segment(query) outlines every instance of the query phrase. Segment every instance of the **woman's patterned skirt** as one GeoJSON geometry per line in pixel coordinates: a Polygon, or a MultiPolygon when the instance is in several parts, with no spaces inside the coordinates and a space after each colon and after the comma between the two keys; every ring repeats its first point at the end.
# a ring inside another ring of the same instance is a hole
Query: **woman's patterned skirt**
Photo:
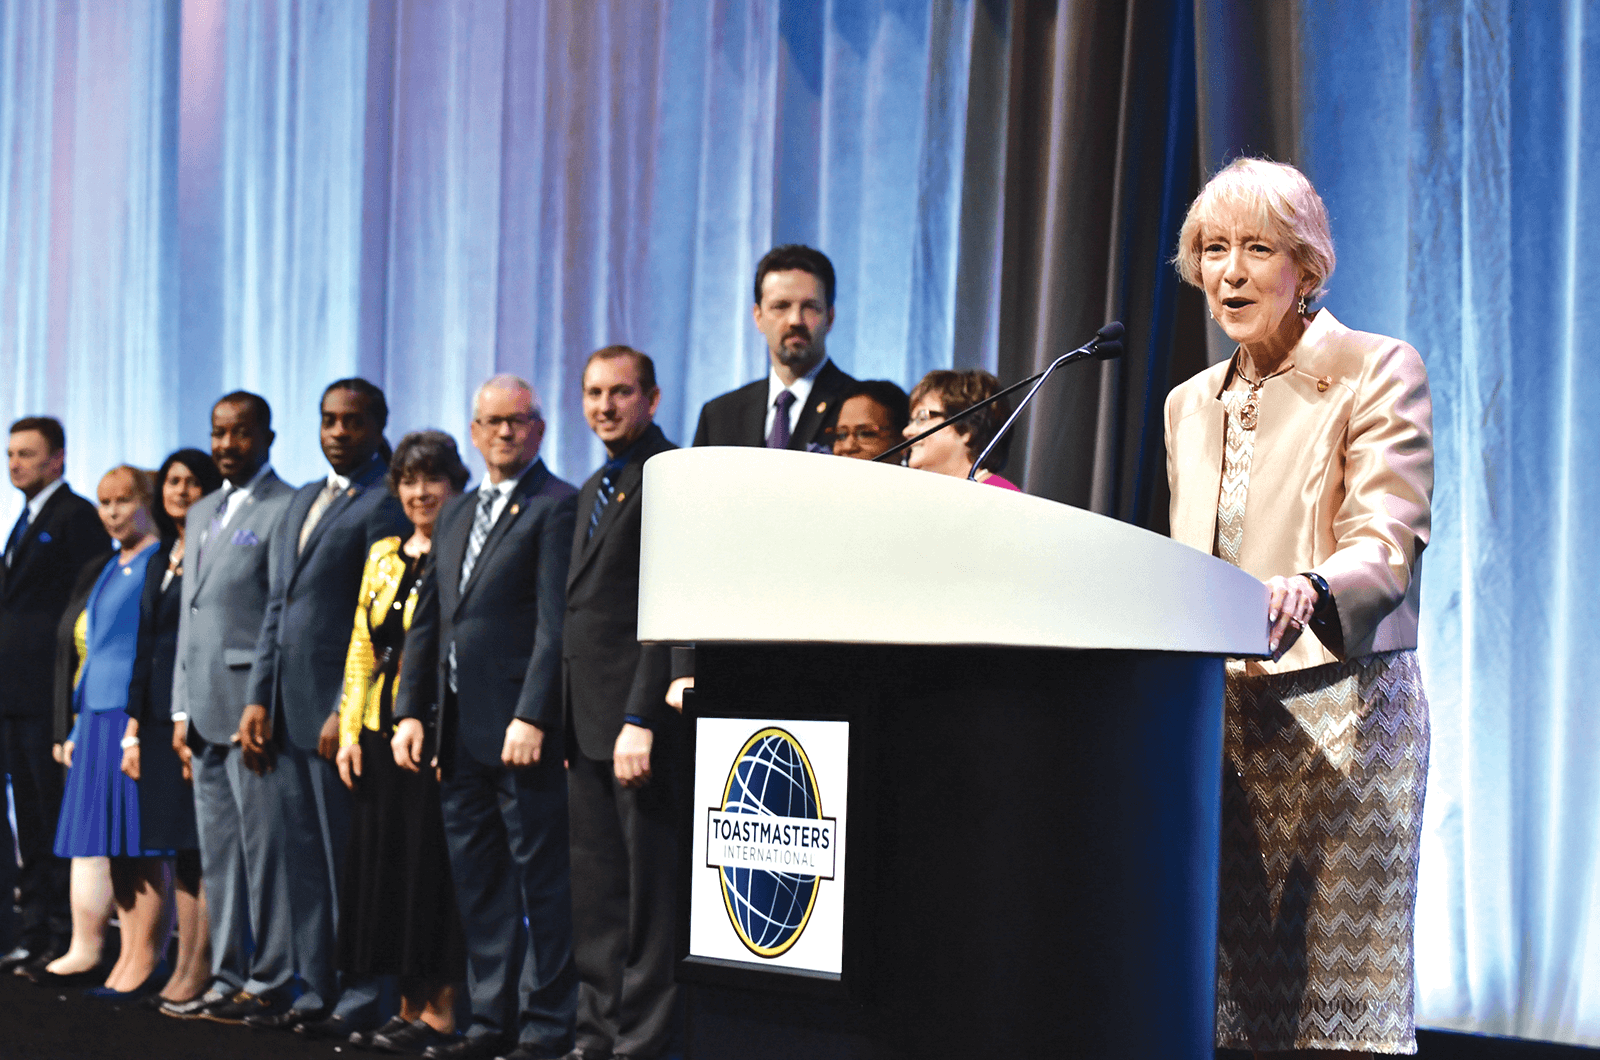
{"type": "Polygon", "coordinates": [[[1415,652],[1406,649],[1287,673],[1246,675],[1241,664],[1230,664],[1227,682],[1218,974],[1217,1046],[1260,1051],[1311,1049],[1414,1054],[1413,928],[1419,848],[1429,748],[1428,709],[1415,652]]]}

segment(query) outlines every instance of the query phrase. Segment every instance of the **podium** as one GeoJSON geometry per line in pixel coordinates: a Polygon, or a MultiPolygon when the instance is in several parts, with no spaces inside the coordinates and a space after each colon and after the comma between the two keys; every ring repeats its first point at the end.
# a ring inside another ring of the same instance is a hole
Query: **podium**
{"type": "Polygon", "coordinates": [[[898,467],[788,451],[709,448],[665,452],[647,463],[639,612],[640,640],[697,645],[696,689],[688,696],[678,966],[686,994],[687,1059],[981,1057],[1211,1058],[1213,1030],[1224,657],[1266,654],[1265,586],[1233,566],[1144,530],[1040,498],[898,467]]]}

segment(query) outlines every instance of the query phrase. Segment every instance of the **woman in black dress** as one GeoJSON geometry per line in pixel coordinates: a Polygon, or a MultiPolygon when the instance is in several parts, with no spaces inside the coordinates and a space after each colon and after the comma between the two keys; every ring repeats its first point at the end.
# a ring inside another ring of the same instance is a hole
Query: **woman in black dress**
{"type": "Polygon", "coordinates": [[[453,1032],[455,984],[464,974],[464,950],[442,822],[437,773],[412,773],[398,767],[391,751],[393,690],[435,521],[445,501],[461,493],[469,476],[451,436],[436,430],[406,434],[394,452],[388,482],[415,528],[409,540],[393,537],[375,543],[369,552],[359,593],[340,709],[339,775],[352,792],[351,831],[340,898],[338,965],[347,974],[400,976],[401,1014],[370,1035],[352,1035],[352,1041],[388,1052],[417,1053],[430,1045],[446,1043],[453,1032]]]}
{"type": "Polygon", "coordinates": [[[148,1003],[187,1000],[205,991],[211,977],[208,923],[200,870],[193,795],[188,768],[173,751],[171,706],[186,544],[186,518],[189,508],[204,495],[220,487],[222,478],[210,456],[193,448],[176,451],[164,461],[156,477],[158,495],[151,511],[162,542],[150,561],[141,600],[137,647],[130,684],[122,772],[139,783],[141,832],[148,846],[176,851],[173,867],[178,945],[175,967],[165,986],[148,1003]]]}

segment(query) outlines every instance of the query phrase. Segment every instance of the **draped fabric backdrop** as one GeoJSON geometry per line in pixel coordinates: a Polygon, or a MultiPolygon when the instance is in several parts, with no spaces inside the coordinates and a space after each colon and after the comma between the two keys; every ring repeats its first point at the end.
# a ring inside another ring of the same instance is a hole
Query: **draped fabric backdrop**
{"type": "MultiPolygon", "coordinates": [[[[1577,361],[1596,311],[1583,282],[1594,249],[1598,0],[1362,0],[768,0],[354,2],[339,0],[0,0],[0,417],[52,411],[67,421],[70,479],[90,493],[101,470],[125,459],[152,466],[176,444],[205,444],[210,403],[234,386],[263,392],[276,410],[275,465],[293,482],[319,475],[316,400],[327,381],[361,373],[389,392],[390,435],[437,425],[465,440],[472,387],[496,370],[521,373],[539,386],[550,425],[544,453],[558,475],[580,481],[602,458],[578,407],[578,372],[591,349],[625,341],[654,355],[663,385],[662,426],[685,442],[702,401],[764,372],[765,350],[749,319],[753,264],[775,242],[808,241],[831,254],[841,283],[830,352],[850,373],[912,384],[930,367],[988,366],[1008,382],[1040,368],[1114,317],[1129,325],[1125,360],[1065,370],[1022,424],[1008,470],[1033,492],[1161,530],[1167,525],[1160,405],[1170,386],[1229,350],[1165,261],[1200,177],[1240,152],[1265,153],[1304,167],[1329,202],[1340,260],[1328,306],[1351,326],[1403,336],[1423,351],[1434,385],[1438,465],[1435,530],[1424,564],[1424,654],[1435,736],[1418,929],[1420,1023],[1600,1045],[1600,721],[1586,702],[1597,682],[1595,566],[1582,529],[1600,515],[1595,379],[1577,361]]],[[[0,503],[5,527],[20,506],[14,491],[0,503]]]]}

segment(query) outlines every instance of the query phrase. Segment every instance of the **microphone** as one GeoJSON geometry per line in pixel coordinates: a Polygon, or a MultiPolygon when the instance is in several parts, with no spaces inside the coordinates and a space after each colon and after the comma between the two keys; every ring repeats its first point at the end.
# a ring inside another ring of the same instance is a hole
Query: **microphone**
{"type": "Polygon", "coordinates": [[[1022,380],[951,416],[925,431],[900,443],[874,458],[878,462],[894,456],[934,433],[958,422],[1029,384],[1033,386],[1005,422],[974,463],[968,478],[973,480],[983,461],[1001,438],[1005,435],[1048,377],[1057,369],[1074,361],[1088,359],[1107,360],[1122,356],[1125,330],[1121,322],[1113,321],[1103,326],[1091,340],[1058,358],[1042,372],[1022,380]]]}

